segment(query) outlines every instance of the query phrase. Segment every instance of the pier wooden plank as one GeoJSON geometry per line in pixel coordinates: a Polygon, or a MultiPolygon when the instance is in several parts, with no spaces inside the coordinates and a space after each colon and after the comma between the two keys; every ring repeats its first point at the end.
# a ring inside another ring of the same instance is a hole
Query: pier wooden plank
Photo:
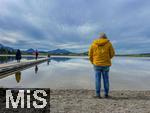
{"type": "Polygon", "coordinates": [[[0,64],[0,76],[3,75],[10,73],[12,73],[14,71],[28,67],[33,66],[40,63],[44,62],[48,60],[47,58],[41,58],[37,60],[33,59],[35,60],[29,60],[23,61],[19,63],[15,62],[10,63],[0,64]]]}

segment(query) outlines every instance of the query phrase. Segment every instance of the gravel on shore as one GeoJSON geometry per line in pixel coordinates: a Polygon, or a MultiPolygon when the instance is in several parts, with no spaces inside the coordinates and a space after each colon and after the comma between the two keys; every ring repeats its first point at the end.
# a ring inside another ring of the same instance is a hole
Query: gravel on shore
{"type": "Polygon", "coordinates": [[[50,109],[51,113],[150,113],[150,91],[128,91],[124,90],[120,91],[112,91],[110,92],[111,98],[107,99],[104,98],[102,92],[102,99],[96,99],[92,97],[95,95],[95,91],[93,90],[75,90],[67,89],[65,90],[51,90],[50,95],[51,95],[50,100],[50,109]]]}

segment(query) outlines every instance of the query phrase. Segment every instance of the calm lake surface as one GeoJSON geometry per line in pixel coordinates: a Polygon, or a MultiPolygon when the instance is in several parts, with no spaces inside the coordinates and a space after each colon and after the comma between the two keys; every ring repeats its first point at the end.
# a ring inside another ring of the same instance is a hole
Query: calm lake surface
{"type": "MultiPolygon", "coordinates": [[[[7,63],[16,62],[15,57],[16,56],[0,56],[0,64],[7,63]]],[[[36,57],[32,56],[28,57],[30,56],[26,57],[28,56],[22,56],[22,57],[21,61],[26,60],[36,59],[34,58],[36,57]]]]}
{"type": "MultiPolygon", "coordinates": [[[[22,88],[41,88],[62,89],[94,89],[95,87],[95,79],[93,67],[87,58],[61,58],[53,57],[50,62],[45,62],[36,66],[33,67],[11,75],[0,79],[0,85],[1,87],[22,88]]],[[[110,86],[112,90],[150,90],[150,58],[119,57],[115,57],[112,61],[112,66],[110,70],[110,86]]]]}

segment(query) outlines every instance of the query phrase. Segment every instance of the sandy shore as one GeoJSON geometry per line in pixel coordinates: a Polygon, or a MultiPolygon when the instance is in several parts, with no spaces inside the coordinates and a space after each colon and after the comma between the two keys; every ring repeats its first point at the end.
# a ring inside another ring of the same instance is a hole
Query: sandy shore
{"type": "MultiPolygon", "coordinates": [[[[50,95],[50,113],[150,113],[150,91],[114,91],[110,92],[110,94],[112,97],[108,99],[103,98],[101,99],[97,99],[93,98],[93,96],[95,92],[92,90],[51,90],[50,95]]],[[[22,109],[5,109],[5,98],[3,98],[5,93],[5,90],[0,90],[0,96],[1,94],[0,103],[0,113],[14,113],[12,112],[19,113],[48,113],[44,111],[40,111],[39,109],[30,109],[26,110],[22,109]]]]}
{"type": "Polygon", "coordinates": [[[112,97],[109,99],[101,98],[103,99],[94,99],[93,96],[96,93],[92,90],[51,90],[51,98],[50,102],[51,108],[51,113],[150,113],[150,91],[111,91],[110,94],[112,97]]]}

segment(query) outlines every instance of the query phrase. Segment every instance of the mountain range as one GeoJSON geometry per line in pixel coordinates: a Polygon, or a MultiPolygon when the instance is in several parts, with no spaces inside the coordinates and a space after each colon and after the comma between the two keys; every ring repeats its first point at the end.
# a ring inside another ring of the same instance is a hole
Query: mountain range
{"type": "Polygon", "coordinates": [[[16,50],[10,47],[5,46],[2,44],[0,44],[0,50],[1,48],[6,49],[10,51],[13,51],[16,50]]]}
{"type": "MultiPolygon", "coordinates": [[[[74,52],[71,52],[65,49],[54,49],[56,50],[46,51],[48,52],[42,51],[38,51],[41,53],[45,53],[54,54],[58,55],[56,54],[64,54],[69,55],[67,54],[72,54],[74,52]]],[[[34,53],[35,51],[35,50],[31,48],[25,51],[27,53],[34,53]]]]}
{"type": "MultiPolygon", "coordinates": [[[[44,51],[39,51],[39,53],[45,54],[60,55],[77,55],[81,56],[82,55],[88,55],[88,52],[78,53],[71,52],[65,49],[54,49],[56,50],[44,51]]],[[[16,51],[17,50],[11,47],[5,46],[2,44],[0,44],[0,54],[15,54],[16,51]]],[[[124,55],[120,54],[115,55],[117,56],[150,56],[150,53],[141,53],[137,54],[122,54],[124,55]]],[[[35,51],[35,49],[31,48],[23,51],[22,52],[22,53],[27,54],[33,54],[35,51]]]]}
{"type": "MultiPolygon", "coordinates": [[[[44,51],[38,51],[41,53],[47,53],[57,55],[63,55],[76,54],[65,49],[54,49],[56,50],[51,50],[46,52],[44,51]]],[[[5,49],[5,51],[15,51],[17,50],[10,47],[5,46],[2,44],[0,44],[0,49],[0,53],[4,53],[5,52],[1,52],[1,51],[5,49]]],[[[22,51],[24,53],[31,54],[35,52],[36,51],[32,48],[22,51]]]]}
{"type": "Polygon", "coordinates": [[[74,52],[71,52],[65,49],[58,49],[54,50],[48,51],[49,54],[67,54],[65,55],[69,54],[72,54],[74,52]]]}
{"type": "Polygon", "coordinates": [[[35,51],[35,50],[31,48],[25,51],[27,53],[34,53],[35,51]]]}

